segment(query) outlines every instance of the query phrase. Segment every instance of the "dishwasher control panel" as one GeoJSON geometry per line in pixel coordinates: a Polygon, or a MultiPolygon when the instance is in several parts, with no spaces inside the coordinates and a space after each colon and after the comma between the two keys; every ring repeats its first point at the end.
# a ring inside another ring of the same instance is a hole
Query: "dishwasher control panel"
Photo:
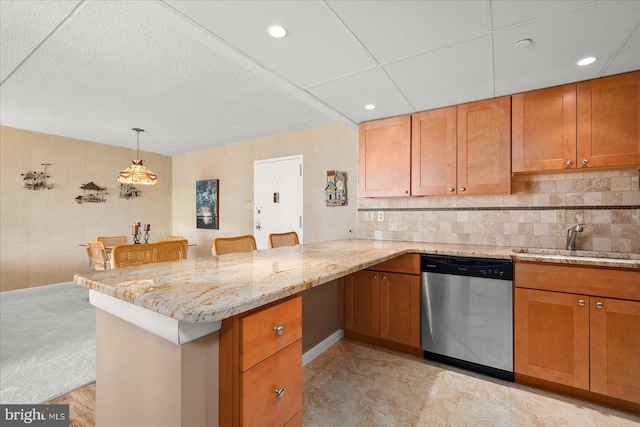
{"type": "Polygon", "coordinates": [[[511,260],[497,259],[430,255],[422,255],[421,260],[421,271],[428,272],[475,277],[482,277],[491,279],[506,280],[512,280],[513,274],[513,263],[511,260]]]}

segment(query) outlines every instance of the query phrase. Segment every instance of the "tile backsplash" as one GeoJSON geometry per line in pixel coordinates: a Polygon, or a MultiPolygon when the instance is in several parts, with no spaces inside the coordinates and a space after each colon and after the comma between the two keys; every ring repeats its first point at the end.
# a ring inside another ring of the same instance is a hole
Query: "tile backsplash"
{"type": "Polygon", "coordinates": [[[608,251],[640,254],[640,226],[637,221],[640,207],[640,171],[636,168],[591,171],[579,171],[513,176],[512,181],[512,194],[492,196],[441,196],[390,198],[358,198],[358,237],[366,239],[393,240],[504,246],[564,249],[566,244],[566,230],[578,223],[586,223],[584,232],[578,235],[576,246],[578,250],[608,251]],[[556,222],[557,211],[564,211],[565,223],[556,222]],[[383,220],[379,222],[379,212],[382,212],[383,220]]]}

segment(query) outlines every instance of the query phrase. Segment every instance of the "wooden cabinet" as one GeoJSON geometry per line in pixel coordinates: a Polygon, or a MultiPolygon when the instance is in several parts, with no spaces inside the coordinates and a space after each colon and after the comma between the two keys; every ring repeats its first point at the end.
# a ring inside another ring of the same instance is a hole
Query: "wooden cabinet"
{"type": "Polygon", "coordinates": [[[411,166],[411,119],[410,115],[401,116],[364,123],[360,125],[359,144],[359,171],[358,188],[360,197],[385,197],[410,196],[411,166]]]}
{"type": "Polygon", "coordinates": [[[515,305],[514,364],[516,374],[527,377],[564,385],[638,405],[640,401],[640,310],[639,294],[640,271],[553,265],[516,262],[515,267],[515,305]]]}
{"type": "Polygon", "coordinates": [[[509,194],[511,189],[511,159],[510,96],[498,98],[414,114],[412,118],[412,172],[411,195],[472,194],[509,194]]]}
{"type": "Polygon", "coordinates": [[[349,332],[415,348],[420,348],[420,293],[419,254],[408,254],[359,272],[352,274],[341,279],[343,325],[345,332],[349,332]],[[407,271],[402,273],[397,271],[407,271]]]}
{"type": "Polygon", "coordinates": [[[576,84],[561,86],[512,95],[512,172],[527,172],[572,169],[576,168],[576,84]]]}
{"type": "Polygon", "coordinates": [[[577,108],[578,126],[577,130],[578,152],[577,158],[579,163],[589,167],[602,167],[632,165],[640,165],[640,71],[583,82],[577,84],[577,108]]]}
{"type": "Polygon", "coordinates": [[[589,389],[589,313],[588,296],[563,293],[516,288],[515,293],[515,325],[514,366],[515,372],[542,379],[583,389],[589,389]]]}
{"type": "Polygon", "coordinates": [[[511,192],[511,96],[505,96],[488,100],[465,104],[458,106],[457,122],[458,126],[458,167],[457,194],[507,194],[511,192]]]}
{"type": "Polygon", "coordinates": [[[412,115],[412,132],[411,136],[412,152],[412,167],[411,190],[412,195],[433,195],[456,194],[457,180],[457,108],[453,106],[446,108],[422,112],[412,115]]]}
{"type": "Polygon", "coordinates": [[[640,71],[625,74],[528,92],[512,96],[512,172],[531,172],[634,165],[640,165],[640,78],[640,71]]]}
{"type": "Polygon", "coordinates": [[[239,426],[289,426],[300,425],[302,405],[302,311],[301,297],[296,296],[241,315],[224,320],[220,335],[220,425],[239,426]]]}
{"type": "Polygon", "coordinates": [[[591,368],[591,391],[633,402],[640,402],[640,302],[614,299],[592,297],[590,308],[590,346],[591,368]]]}

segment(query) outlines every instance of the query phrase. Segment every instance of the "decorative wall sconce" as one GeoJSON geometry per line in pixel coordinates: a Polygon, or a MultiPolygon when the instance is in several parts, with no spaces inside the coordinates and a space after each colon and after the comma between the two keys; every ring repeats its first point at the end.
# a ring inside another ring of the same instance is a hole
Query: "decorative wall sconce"
{"type": "Polygon", "coordinates": [[[94,203],[99,202],[104,202],[106,201],[104,196],[107,194],[106,187],[100,187],[92,182],[88,182],[90,183],[84,184],[80,187],[85,193],[81,196],[76,197],[76,202],[80,204],[84,202],[90,202],[94,203]]]}
{"type": "Polygon", "coordinates": [[[141,195],[141,191],[137,189],[134,185],[130,184],[120,184],[120,193],[119,197],[122,198],[129,200],[139,197],[141,195]]]}
{"type": "Polygon", "coordinates": [[[325,188],[326,198],[326,206],[332,207],[339,206],[343,206],[347,205],[346,182],[346,172],[334,171],[327,171],[327,184],[325,188]]]}
{"type": "Polygon", "coordinates": [[[47,166],[52,165],[48,163],[43,163],[42,166],[44,166],[44,172],[29,171],[20,175],[24,177],[23,180],[23,188],[30,190],[49,189],[53,189],[53,184],[47,184],[45,179],[50,177],[47,173],[47,166]]]}

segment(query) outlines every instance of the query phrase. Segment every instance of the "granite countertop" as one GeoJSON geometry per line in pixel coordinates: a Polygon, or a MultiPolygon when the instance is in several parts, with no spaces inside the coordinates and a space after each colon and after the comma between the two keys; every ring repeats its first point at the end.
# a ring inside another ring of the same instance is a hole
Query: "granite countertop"
{"type": "Polygon", "coordinates": [[[311,244],[201,258],[188,259],[176,262],[158,263],[75,275],[74,280],[77,284],[184,322],[195,323],[218,321],[341,277],[406,253],[421,253],[494,258],[636,269],[640,269],[640,256],[632,254],[623,259],[600,258],[608,254],[592,252],[574,256],[567,251],[540,250],[525,252],[519,248],[368,240],[339,240],[311,244]]]}

